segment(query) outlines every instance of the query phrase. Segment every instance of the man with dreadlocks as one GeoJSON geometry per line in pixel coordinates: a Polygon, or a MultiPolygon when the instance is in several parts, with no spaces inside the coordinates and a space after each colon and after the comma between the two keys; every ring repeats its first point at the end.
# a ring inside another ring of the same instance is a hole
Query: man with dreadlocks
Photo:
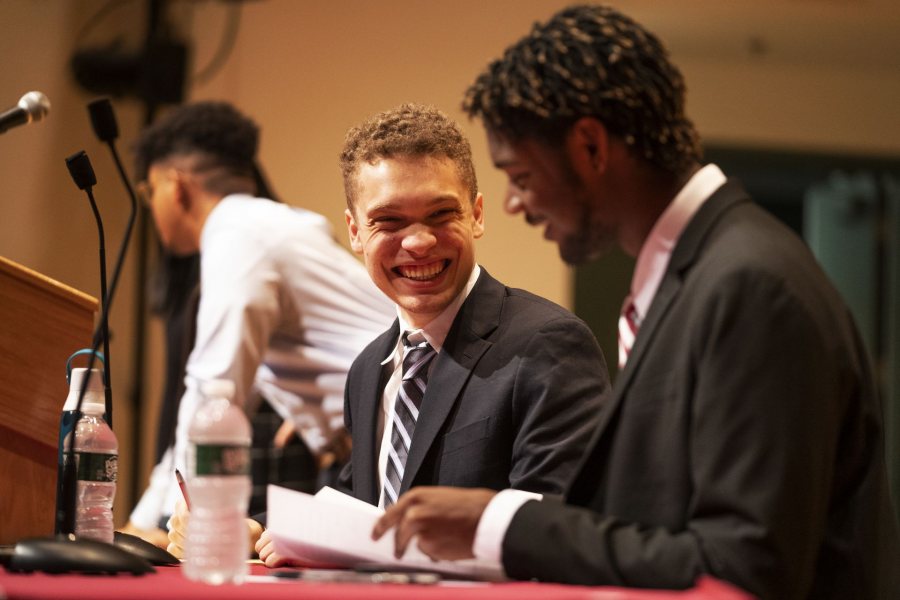
{"type": "Polygon", "coordinates": [[[898,598],[896,524],[886,491],[881,411],[866,354],[847,308],[800,239],[753,203],[736,181],[727,179],[716,165],[701,165],[698,135],[684,113],[684,82],[657,38],[627,17],[604,6],[579,6],[563,10],[508,49],[469,87],[463,109],[485,123],[492,160],[510,179],[504,208],[544,227],[566,262],[576,263],[599,257],[615,244],[638,259],[620,323],[620,375],[566,501],[522,499],[517,491],[413,488],[375,525],[375,538],[394,528],[398,555],[416,535],[418,547],[435,558],[477,557],[500,562],[510,577],[578,584],[686,588],[704,573],[731,582],[763,598],[898,598]]]}

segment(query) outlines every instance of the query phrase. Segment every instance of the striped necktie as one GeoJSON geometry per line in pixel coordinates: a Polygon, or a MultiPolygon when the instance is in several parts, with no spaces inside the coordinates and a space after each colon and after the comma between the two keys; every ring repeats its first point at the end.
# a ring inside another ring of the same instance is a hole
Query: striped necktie
{"type": "Polygon", "coordinates": [[[625,300],[618,322],[618,364],[619,370],[623,369],[626,363],[637,334],[640,323],[640,319],[631,296],[629,295],[625,300]]]}
{"type": "Polygon", "coordinates": [[[426,340],[417,343],[409,339],[407,332],[401,337],[405,348],[402,370],[402,378],[391,421],[392,426],[391,441],[384,479],[384,508],[392,505],[398,498],[405,467],[427,382],[428,368],[436,353],[426,340]]]}

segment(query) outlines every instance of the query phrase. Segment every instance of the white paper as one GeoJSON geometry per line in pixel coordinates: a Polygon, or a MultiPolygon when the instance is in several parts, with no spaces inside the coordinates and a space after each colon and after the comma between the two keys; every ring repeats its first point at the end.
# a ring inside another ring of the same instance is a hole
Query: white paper
{"type": "Polygon", "coordinates": [[[330,566],[351,568],[377,565],[386,569],[414,569],[473,579],[496,581],[504,579],[502,573],[497,569],[475,560],[451,561],[433,561],[419,550],[412,540],[403,559],[394,558],[394,537],[389,533],[377,541],[371,540],[371,533],[383,510],[330,488],[324,488],[315,496],[271,485],[268,488],[268,506],[267,529],[278,554],[313,566],[330,566]]]}

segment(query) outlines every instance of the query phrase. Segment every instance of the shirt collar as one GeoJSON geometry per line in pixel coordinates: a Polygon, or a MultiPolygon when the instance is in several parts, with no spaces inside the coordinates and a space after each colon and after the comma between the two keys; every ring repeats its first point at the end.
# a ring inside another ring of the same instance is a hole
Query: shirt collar
{"type": "Polygon", "coordinates": [[[668,265],[674,247],[685,227],[702,205],[726,180],[721,170],[715,164],[708,164],[694,174],[661,214],[644,243],[639,254],[631,283],[630,292],[640,321],[646,315],[668,265]]]}
{"type": "MultiPolygon", "coordinates": [[[[422,334],[435,351],[439,353],[461,306],[468,296],[476,283],[481,271],[480,267],[476,263],[465,286],[456,297],[438,316],[421,329],[422,334]]],[[[386,364],[398,356],[402,356],[403,348],[401,337],[405,331],[417,331],[405,321],[398,307],[397,311],[399,324],[399,333],[396,343],[387,357],[382,361],[382,365],[386,364]]]]}

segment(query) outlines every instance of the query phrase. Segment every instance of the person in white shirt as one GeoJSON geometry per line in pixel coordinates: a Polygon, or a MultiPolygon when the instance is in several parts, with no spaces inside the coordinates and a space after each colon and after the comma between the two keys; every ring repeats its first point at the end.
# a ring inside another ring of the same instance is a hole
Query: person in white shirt
{"type": "Polygon", "coordinates": [[[412,543],[435,559],[478,558],[499,563],[511,578],[593,585],[688,588],[704,575],[728,581],[761,598],[900,598],[896,520],[887,491],[881,411],[867,355],[847,308],[799,236],[754,204],[737,181],[727,179],[715,165],[702,166],[699,137],[685,114],[685,83],[658,38],[628,17],[604,6],[576,6],[562,10],[505,51],[467,90],[463,109],[484,122],[492,161],[509,176],[505,209],[545,228],[545,237],[557,243],[563,260],[574,264],[600,257],[615,245],[638,259],[620,325],[620,372],[584,460],[563,502],[517,492],[419,487],[400,497],[375,526],[374,538],[393,533],[398,556],[412,543]]]}
{"type": "Polygon", "coordinates": [[[354,358],[396,316],[393,304],[372,284],[363,265],[336,241],[326,219],[316,213],[254,197],[256,186],[252,172],[259,138],[258,126],[226,102],[201,102],[180,107],[144,131],[136,144],[137,173],[145,179],[139,187],[149,205],[162,244],[174,254],[200,253],[200,299],[195,342],[185,370],[186,391],[180,402],[174,443],[154,469],[147,489],[132,513],[126,530],[150,537],[164,519],[173,512],[180,493],[173,474],[176,467],[185,472],[188,427],[198,404],[198,383],[212,379],[229,379],[235,383],[235,401],[251,413],[257,408],[247,402],[263,396],[286,421],[291,422],[310,451],[318,456],[343,443],[343,394],[346,374],[354,358]]]}

